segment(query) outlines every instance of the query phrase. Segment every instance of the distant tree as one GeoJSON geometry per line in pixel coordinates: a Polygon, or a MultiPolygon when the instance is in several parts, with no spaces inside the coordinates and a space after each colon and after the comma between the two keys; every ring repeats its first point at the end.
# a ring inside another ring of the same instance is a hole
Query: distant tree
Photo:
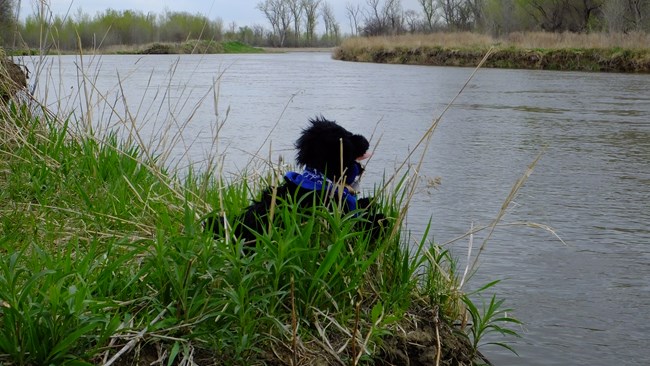
{"type": "Polygon", "coordinates": [[[14,0],[0,0],[0,45],[5,46],[9,45],[13,43],[14,19],[14,0]]]}
{"type": "Polygon", "coordinates": [[[161,40],[176,42],[183,42],[190,39],[202,39],[217,40],[221,38],[221,34],[216,34],[216,30],[212,25],[208,18],[202,15],[196,15],[185,12],[175,12],[167,11],[162,18],[160,25],[160,34],[161,40]]]}
{"type": "Polygon", "coordinates": [[[542,30],[554,32],[569,31],[578,32],[587,31],[591,22],[600,16],[601,10],[604,0],[520,0],[519,3],[535,21],[542,30]]]}
{"type": "Polygon", "coordinates": [[[363,33],[367,36],[386,35],[394,35],[404,32],[404,21],[403,12],[400,0],[385,0],[382,5],[381,0],[365,0],[368,7],[365,12],[364,24],[362,28],[363,33]]]}
{"type": "Polygon", "coordinates": [[[14,19],[14,0],[0,0],[0,24],[4,26],[13,23],[14,19]]]}
{"type": "Polygon", "coordinates": [[[285,43],[292,21],[290,9],[287,2],[289,0],[266,0],[257,4],[257,9],[263,12],[271,25],[277,42],[274,42],[276,46],[283,47],[285,43]]]}
{"type": "Polygon", "coordinates": [[[389,34],[394,35],[399,34],[404,32],[404,20],[402,7],[401,0],[386,0],[383,9],[383,15],[386,21],[386,24],[388,28],[387,30],[389,34]]]}
{"type": "Polygon", "coordinates": [[[628,23],[626,19],[626,4],[622,1],[607,1],[603,6],[603,17],[607,25],[607,29],[611,32],[624,32],[628,31],[628,23]]]}
{"type": "Polygon", "coordinates": [[[330,4],[325,1],[321,7],[321,15],[324,23],[325,29],[325,37],[329,39],[333,37],[337,37],[338,28],[338,24],[335,18],[333,10],[330,4]]]}
{"type": "Polygon", "coordinates": [[[640,31],[650,31],[650,0],[610,0],[604,2],[602,9],[603,15],[609,31],[617,32],[640,31]]]}
{"type": "Polygon", "coordinates": [[[485,0],[466,0],[466,5],[471,16],[473,24],[473,29],[480,29],[484,27],[484,12],[485,0]]]}
{"type": "Polygon", "coordinates": [[[437,22],[438,16],[437,8],[437,4],[435,0],[418,0],[423,12],[424,18],[429,31],[433,31],[434,26],[437,22]]]}
{"type": "Polygon", "coordinates": [[[477,9],[475,9],[475,1],[463,0],[436,0],[437,4],[436,7],[440,13],[445,24],[452,30],[461,30],[465,31],[472,30],[477,20],[477,9]]]}
{"type": "Polygon", "coordinates": [[[349,22],[351,35],[356,36],[359,31],[359,19],[361,12],[361,8],[359,4],[354,5],[348,2],[346,5],[346,14],[349,22]]]}
{"type": "Polygon", "coordinates": [[[650,32],[650,0],[628,0],[628,6],[632,14],[633,23],[636,30],[650,32]]]}
{"type": "Polygon", "coordinates": [[[302,17],[303,11],[304,13],[304,8],[302,0],[287,0],[287,5],[292,16],[294,28],[294,46],[299,46],[300,42],[300,29],[302,17]]]}
{"type": "Polygon", "coordinates": [[[306,30],[305,35],[307,45],[313,45],[314,40],[315,36],[315,30],[317,23],[318,15],[322,0],[302,0],[302,4],[304,9],[305,15],[305,26],[306,30]]]}
{"type": "Polygon", "coordinates": [[[409,33],[423,32],[423,31],[427,32],[430,31],[429,27],[425,26],[425,22],[422,21],[422,17],[417,11],[413,10],[407,10],[404,14],[404,21],[406,26],[409,33]]]}
{"type": "Polygon", "coordinates": [[[366,0],[368,7],[366,11],[365,21],[363,27],[363,31],[364,35],[369,36],[376,36],[380,35],[385,34],[386,28],[385,19],[382,17],[380,7],[380,0],[366,0]]]}
{"type": "Polygon", "coordinates": [[[530,16],[522,7],[518,5],[518,0],[486,0],[483,7],[484,26],[484,30],[495,36],[506,34],[517,31],[527,30],[536,27],[535,23],[530,16]]]}
{"type": "Polygon", "coordinates": [[[228,28],[228,33],[233,34],[235,33],[235,28],[236,30],[237,26],[236,22],[233,21],[229,23],[228,28]]]}
{"type": "Polygon", "coordinates": [[[226,39],[232,40],[235,39],[248,44],[253,44],[254,40],[254,33],[253,29],[247,26],[243,26],[245,27],[239,27],[236,35],[234,32],[228,32],[226,35],[226,39]]]}

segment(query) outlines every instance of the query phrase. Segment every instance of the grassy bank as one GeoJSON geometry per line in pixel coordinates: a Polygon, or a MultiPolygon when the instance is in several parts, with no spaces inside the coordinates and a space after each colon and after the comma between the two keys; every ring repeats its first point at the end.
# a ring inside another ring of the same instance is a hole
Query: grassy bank
{"type": "Polygon", "coordinates": [[[488,36],[469,33],[439,33],[441,34],[367,38],[355,38],[344,41],[332,54],[335,59],[350,61],[443,66],[462,66],[475,67],[490,49],[492,53],[485,63],[483,67],[561,70],[623,72],[650,72],[650,35],[644,33],[624,34],[586,34],[522,33],[512,34],[502,39],[495,39],[488,36]]]}
{"type": "MultiPolygon", "coordinates": [[[[102,47],[92,50],[84,50],[84,53],[111,54],[211,54],[234,53],[262,53],[266,51],[262,48],[254,47],[238,41],[228,41],[220,42],[208,40],[190,40],[185,42],[173,43],[154,43],[142,45],[125,45],[102,47]]],[[[9,55],[16,56],[38,55],[40,50],[26,50],[17,49],[9,51],[9,55]]],[[[57,49],[56,54],[66,54],[66,52],[57,49]]]]}
{"type": "MultiPolygon", "coordinates": [[[[436,360],[464,366],[481,359],[476,350],[486,331],[513,334],[498,324],[517,322],[506,316],[500,302],[478,309],[461,289],[455,261],[447,250],[424,239],[415,243],[397,229],[376,242],[354,228],[360,217],[346,216],[317,207],[309,212],[297,212],[292,206],[279,204],[274,225],[259,237],[256,247],[243,254],[242,245],[230,237],[215,239],[202,231],[201,218],[214,207],[223,207],[225,213],[237,213],[249,203],[249,192],[258,192],[262,179],[225,181],[210,174],[194,175],[190,171],[182,182],[157,164],[156,159],[140,146],[120,142],[113,133],[103,138],[78,132],[77,127],[13,104],[0,109],[0,353],[0,363],[8,365],[56,364],[147,364],[158,359],[167,364],[292,364],[430,364],[436,360]]],[[[379,196],[385,211],[398,218],[404,181],[392,192],[379,196]]]]}
{"type": "Polygon", "coordinates": [[[115,53],[130,53],[128,52],[143,54],[206,54],[229,53],[260,53],[265,51],[263,49],[250,46],[241,42],[235,41],[221,42],[202,40],[192,40],[181,43],[156,43],[139,47],[131,51],[120,50],[115,53]]]}

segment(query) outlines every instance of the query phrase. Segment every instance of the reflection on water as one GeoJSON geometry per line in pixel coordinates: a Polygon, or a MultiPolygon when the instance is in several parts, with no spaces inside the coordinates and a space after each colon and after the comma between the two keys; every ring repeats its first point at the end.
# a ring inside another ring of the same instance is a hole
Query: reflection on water
{"type": "MultiPolygon", "coordinates": [[[[566,247],[547,231],[520,226],[499,227],[482,255],[480,271],[473,279],[475,287],[498,277],[504,281],[495,288],[525,325],[515,346],[521,357],[491,347],[483,350],[498,365],[633,365],[650,363],[646,348],[650,325],[647,315],[650,305],[650,167],[650,75],[635,75],[529,71],[481,70],[442,120],[432,140],[420,172],[423,182],[410,212],[408,227],[417,234],[431,216],[435,241],[444,242],[462,235],[471,225],[484,225],[494,218],[511,187],[542,148],[547,151],[505,217],[505,222],[529,221],[551,225],[566,243],[566,247]]],[[[272,55],[152,56],[104,56],[89,67],[93,78],[93,98],[109,101],[115,109],[92,110],[102,123],[118,123],[115,115],[124,115],[126,108],[119,103],[119,89],[127,93],[128,109],[141,131],[156,140],[161,124],[179,130],[174,159],[199,161],[207,154],[226,153],[225,172],[238,172],[266,140],[260,154],[293,160],[292,144],[308,118],[320,113],[352,130],[372,136],[376,148],[364,184],[370,187],[400,164],[433,120],[460,89],[472,70],[468,69],[346,63],[331,60],[326,53],[272,55]],[[218,125],[225,119],[216,145],[212,138],[218,125]]],[[[84,89],[77,83],[73,57],[62,58],[65,95],[84,89]]],[[[467,242],[452,243],[451,249],[463,258],[467,242]]]]}

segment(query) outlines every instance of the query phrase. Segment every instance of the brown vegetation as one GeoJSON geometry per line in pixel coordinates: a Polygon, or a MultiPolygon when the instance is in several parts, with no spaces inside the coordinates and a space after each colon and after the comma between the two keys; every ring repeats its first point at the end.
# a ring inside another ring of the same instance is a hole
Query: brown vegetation
{"type": "Polygon", "coordinates": [[[21,67],[5,56],[3,52],[0,52],[0,100],[6,101],[13,97],[17,92],[27,86],[27,76],[21,67]]]}
{"type": "MultiPolygon", "coordinates": [[[[428,306],[416,307],[408,312],[393,332],[382,337],[382,343],[376,353],[369,359],[369,363],[378,366],[401,365],[423,366],[438,365],[450,365],[461,366],[484,365],[493,365],[482,353],[474,349],[471,343],[462,331],[437,318],[436,313],[428,306]]],[[[333,350],[349,348],[349,338],[342,337],[337,339],[327,339],[328,345],[318,342],[298,342],[293,350],[288,344],[279,341],[270,349],[262,351],[259,358],[250,363],[278,366],[296,363],[303,365],[343,365],[348,364],[333,350]]],[[[120,366],[134,365],[139,366],[149,365],[158,360],[164,359],[169,351],[165,346],[155,342],[147,343],[143,342],[113,365],[120,366]]],[[[196,347],[189,358],[196,364],[205,365],[220,365],[225,363],[214,350],[196,347]]],[[[349,364],[360,364],[353,361],[349,364]]]]}
{"type": "Polygon", "coordinates": [[[562,33],[538,32],[516,32],[497,38],[484,34],[468,32],[438,32],[440,33],[404,35],[391,37],[361,37],[349,38],[342,43],[341,48],[372,48],[383,47],[388,49],[392,48],[413,47],[445,47],[466,48],[489,47],[495,45],[505,47],[554,49],[563,48],[614,48],[637,49],[650,49],[650,34],[641,32],[631,33],[596,33],[582,34],[566,32],[562,33]]]}
{"type": "Polygon", "coordinates": [[[493,52],[486,62],[484,67],[595,71],[624,72],[650,72],[650,35],[643,33],[621,34],[584,34],[535,32],[537,33],[513,33],[501,39],[495,39],[486,35],[470,33],[440,33],[428,35],[421,35],[390,37],[355,38],[347,40],[334,52],[333,57],[341,60],[367,62],[410,64],[444,66],[476,66],[490,48],[493,52]]]}

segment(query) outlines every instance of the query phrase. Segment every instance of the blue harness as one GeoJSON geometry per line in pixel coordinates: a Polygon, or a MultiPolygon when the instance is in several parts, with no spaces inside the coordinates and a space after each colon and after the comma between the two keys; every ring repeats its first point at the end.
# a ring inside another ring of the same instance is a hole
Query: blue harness
{"type": "MultiPolygon", "coordinates": [[[[303,189],[315,191],[325,191],[334,197],[338,197],[339,192],[338,191],[339,187],[317,170],[306,167],[302,173],[292,172],[286,172],[285,179],[295,184],[303,189]]],[[[350,211],[356,210],[357,206],[357,197],[355,193],[350,191],[346,186],[343,189],[342,197],[345,202],[348,209],[350,211]]]]}

